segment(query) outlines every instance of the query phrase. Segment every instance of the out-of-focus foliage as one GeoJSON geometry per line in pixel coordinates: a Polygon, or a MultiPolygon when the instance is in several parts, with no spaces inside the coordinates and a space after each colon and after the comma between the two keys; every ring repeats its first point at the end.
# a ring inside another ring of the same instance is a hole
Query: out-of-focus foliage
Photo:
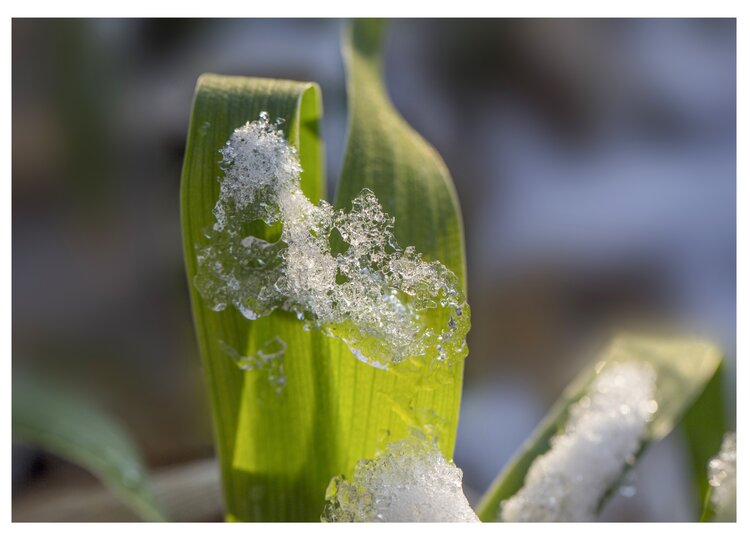
{"type": "Polygon", "coordinates": [[[113,419],[100,409],[77,396],[63,391],[56,387],[26,377],[13,380],[12,420],[13,437],[77,464],[94,474],[142,518],[148,521],[166,521],[165,517],[151,487],[147,470],[143,464],[139,452],[128,433],[113,419]]]}

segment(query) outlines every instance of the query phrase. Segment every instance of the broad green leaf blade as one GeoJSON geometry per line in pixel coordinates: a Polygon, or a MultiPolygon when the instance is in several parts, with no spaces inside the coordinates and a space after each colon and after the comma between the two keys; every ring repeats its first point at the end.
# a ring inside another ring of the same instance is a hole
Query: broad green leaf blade
{"type": "MultiPolygon", "coordinates": [[[[214,313],[191,284],[197,272],[196,250],[205,243],[203,232],[213,224],[212,210],[218,196],[219,150],[235,129],[266,111],[271,118],[284,117],[287,139],[299,149],[303,170],[302,189],[313,202],[318,202],[324,187],[317,124],[320,115],[318,90],[313,84],[204,75],[197,88],[182,180],[182,208],[184,245],[195,323],[212,399],[218,451],[223,473],[228,518],[235,520],[318,520],[322,511],[326,486],[334,474],[350,474],[356,461],[370,456],[389,441],[407,436],[412,429],[422,429],[438,437],[445,454],[451,457],[455,439],[464,355],[455,355],[445,364],[411,359],[388,370],[376,369],[357,360],[343,342],[304,329],[303,323],[281,311],[250,323],[232,308],[214,313]],[[288,384],[278,395],[259,372],[241,372],[226,353],[225,344],[242,354],[251,353],[276,336],[287,345],[283,362],[288,384]]],[[[463,237],[458,205],[449,175],[437,153],[400,118],[388,101],[377,69],[373,71],[369,63],[377,57],[373,47],[370,60],[358,59],[355,44],[347,39],[345,49],[349,78],[351,117],[348,145],[337,203],[346,208],[363,187],[370,187],[397,222],[395,232],[400,246],[415,246],[428,260],[440,259],[465,284],[463,237]]],[[[380,25],[358,21],[351,35],[380,29],[380,25]]],[[[259,227],[252,235],[269,237],[273,232],[259,227]]]]}
{"type": "MultiPolygon", "coordinates": [[[[214,225],[212,211],[219,194],[220,150],[235,129],[267,112],[271,119],[283,118],[285,136],[299,151],[303,169],[302,190],[315,203],[324,193],[322,146],[318,132],[318,123],[322,114],[319,90],[316,84],[287,81],[213,75],[200,77],[196,89],[182,177],[181,196],[184,252],[195,326],[211,399],[217,450],[221,466],[227,519],[241,521],[316,521],[323,507],[325,489],[333,471],[335,436],[331,429],[330,384],[327,340],[317,331],[305,331],[302,323],[288,313],[278,311],[267,317],[251,322],[232,307],[215,313],[202,298],[192,283],[197,271],[196,249],[206,244],[204,231],[214,225]],[[283,361],[287,384],[278,395],[260,371],[241,371],[226,352],[223,343],[243,354],[253,352],[273,337],[280,337],[287,345],[283,361]]],[[[252,233],[261,236],[270,233],[261,229],[252,233]]]]}
{"type": "Polygon", "coordinates": [[[12,424],[14,437],[59,456],[86,469],[95,475],[114,493],[143,519],[149,521],[166,521],[165,517],[154,496],[146,469],[141,460],[138,450],[125,430],[105,413],[78,397],[28,379],[18,379],[13,386],[12,411],[12,424]]]}
{"type": "Polygon", "coordinates": [[[498,521],[499,508],[502,501],[512,496],[523,487],[527,471],[536,457],[549,450],[551,437],[564,427],[569,407],[584,395],[595,374],[595,366],[600,362],[611,363],[634,360],[650,364],[657,374],[657,400],[659,407],[654,419],[649,423],[647,436],[639,453],[650,443],[661,439],[669,434],[685,413],[704,391],[720,366],[721,354],[713,344],[690,339],[658,338],[637,335],[623,334],[616,338],[601,357],[570,384],[519,452],[498,476],[484,496],[476,511],[482,521],[498,521]]]}
{"type": "MultiPolygon", "coordinates": [[[[385,24],[380,21],[356,20],[347,29],[344,36],[343,51],[346,67],[349,108],[348,140],[334,206],[345,209],[364,187],[374,192],[386,212],[395,218],[395,235],[401,247],[414,246],[428,260],[438,260],[457,275],[465,290],[465,263],[462,221],[457,196],[446,166],[434,148],[408,125],[391,103],[383,82],[381,50],[385,24]]],[[[463,370],[463,356],[449,359],[450,364],[438,364],[434,367],[423,360],[412,360],[383,371],[357,361],[342,343],[334,343],[331,347],[336,393],[335,397],[341,441],[339,446],[340,472],[350,476],[357,460],[371,456],[388,442],[404,438],[415,428],[425,430],[438,438],[442,451],[448,458],[452,457],[457,429],[463,370]]],[[[436,329],[444,322],[434,322],[436,329]]]]}
{"type": "Polygon", "coordinates": [[[396,219],[395,229],[397,239],[402,246],[414,245],[428,260],[439,260],[456,274],[465,288],[465,262],[463,228],[460,207],[451,176],[438,152],[415,131],[394,108],[384,86],[381,48],[386,24],[379,21],[356,20],[349,28],[344,38],[343,52],[347,68],[347,88],[350,114],[347,147],[335,201],[337,207],[347,207],[353,198],[365,187],[373,190],[386,211],[396,219]]]}

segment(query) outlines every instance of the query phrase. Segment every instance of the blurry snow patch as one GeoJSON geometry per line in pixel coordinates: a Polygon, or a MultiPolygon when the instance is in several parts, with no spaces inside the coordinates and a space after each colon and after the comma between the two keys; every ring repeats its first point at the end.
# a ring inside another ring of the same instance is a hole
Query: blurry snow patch
{"type": "Polygon", "coordinates": [[[417,436],[391,443],[373,459],[360,461],[355,468],[352,481],[348,482],[342,477],[335,477],[330,483],[326,497],[327,504],[322,518],[323,522],[479,522],[462,489],[462,471],[444,457],[435,443],[417,436]]]}
{"type": "Polygon", "coordinates": [[[736,521],[736,433],[727,433],[724,437],[720,451],[708,464],[708,473],[709,483],[712,488],[711,497],[711,504],[714,510],[716,521],[736,521]]]}
{"type": "Polygon", "coordinates": [[[647,425],[658,407],[655,398],[655,374],[650,367],[636,362],[623,362],[605,366],[592,383],[587,394],[571,407],[564,431],[552,439],[550,451],[535,459],[527,474],[524,487],[514,496],[501,504],[501,521],[593,521],[602,498],[634,461],[647,425]]]}

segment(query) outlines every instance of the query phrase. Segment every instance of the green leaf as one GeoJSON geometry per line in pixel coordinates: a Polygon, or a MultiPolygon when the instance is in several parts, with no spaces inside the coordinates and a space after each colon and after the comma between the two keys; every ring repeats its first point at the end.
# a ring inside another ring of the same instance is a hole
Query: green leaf
{"type": "MultiPolygon", "coordinates": [[[[214,225],[212,211],[219,194],[219,150],[237,127],[258,118],[263,110],[273,119],[283,118],[285,136],[299,151],[303,169],[302,190],[314,202],[324,194],[323,154],[317,126],[322,113],[319,90],[316,84],[205,74],[197,82],[183,171],[181,196],[184,252],[195,326],[212,404],[216,446],[221,467],[227,519],[239,521],[286,521],[317,520],[322,509],[324,492],[331,475],[335,437],[331,426],[330,383],[327,344],[329,340],[316,331],[307,331],[293,315],[280,311],[256,321],[249,321],[233,308],[218,312],[212,310],[192,284],[197,272],[196,249],[205,243],[204,231],[214,225]],[[281,336],[287,346],[283,362],[288,384],[279,395],[259,371],[241,371],[221,345],[226,344],[243,354],[257,351],[264,342],[281,336]]],[[[270,232],[254,231],[257,236],[270,232]]]]}
{"type": "MultiPolygon", "coordinates": [[[[198,268],[195,250],[206,243],[204,233],[214,222],[212,210],[219,195],[219,150],[235,129],[266,111],[271,119],[283,117],[286,138],[300,151],[303,192],[316,203],[324,192],[322,145],[317,132],[321,114],[319,90],[315,84],[250,78],[203,75],[197,85],[182,178],[183,242],[196,330],[209,387],[228,519],[243,521],[318,521],[324,508],[326,488],[333,475],[352,473],[355,463],[416,429],[435,435],[447,457],[452,456],[458,419],[464,353],[449,355],[448,363],[430,363],[412,358],[384,371],[358,361],[341,340],[329,338],[316,330],[309,331],[291,314],[280,311],[251,322],[233,308],[215,313],[192,284],[198,268]],[[227,353],[226,344],[241,354],[251,354],[277,336],[287,345],[283,360],[287,386],[278,394],[259,371],[241,371],[227,353]]],[[[463,235],[458,203],[449,175],[440,157],[393,109],[383,87],[378,53],[382,24],[358,20],[345,38],[344,51],[347,65],[350,112],[349,136],[336,206],[347,207],[362,188],[369,187],[396,221],[395,234],[401,247],[414,246],[429,260],[439,259],[465,284],[463,235]]],[[[261,226],[253,234],[267,237],[274,233],[261,226]]],[[[459,332],[467,332],[468,308],[464,326],[459,332]]]]}
{"type": "Polygon", "coordinates": [[[684,435],[692,472],[692,477],[694,484],[694,495],[696,510],[704,509],[711,488],[708,482],[707,466],[710,459],[717,454],[721,446],[724,434],[727,430],[723,390],[724,364],[721,363],[701,395],[687,412],[681,425],[684,435]]]}
{"type": "Polygon", "coordinates": [[[661,439],[669,434],[685,413],[704,391],[720,366],[721,356],[716,347],[709,343],[691,339],[661,338],[637,335],[623,334],[616,338],[601,357],[584,371],[569,385],[544,419],[518,453],[498,476],[479,504],[477,513],[482,521],[497,521],[500,504],[522,488],[528,470],[535,458],[549,450],[551,437],[564,427],[569,407],[584,395],[595,374],[595,367],[602,361],[607,364],[623,361],[636,360],[650,364],[657,374],[657,399],[659,409],[648,427],[648,432],[639,454],[651,443],[661,439]]]}
{"type": "MultiPolygon", "coordinates": [[[[348,141],[335,201],[336,208],[344,208],[365,188],[372,189],[385,211],[395,218],[395,234],[400,246],[414,246],[428,260],[438,260],[457,275],[465,291],[465,261],[462,223],[458,199],[448,170],[436,150],[410,127],[392,105],[384,85],[382,69],[382,47],[385,25],[382,21],[356,20],[347,29],[344,37],[343,50],[347,72],[349,115],[348,141]]],[[[436,366],[416,360],[382,371],[361,363],[339,342],[331,345],[337,390],[336,398],[341,430],[345,439],[340,447],[342,473],[350,476],[357,460],[371,456],[388,442],[405,438],[413,428],[425,428],[437,438],[445,457],[452,458],[456,437],[465,353],[436,366]]],[[[442,322],[433,322],[438,329],[442,322]]]]}
{"type": "Polygon", "coordinates": [[[166,521],[165,517],[154,496],[145,467],[142,463],[139,452],[126,431],[114,420],[99,409],[78,397],[28,379],[19,379],[13,384],[12,423],[14,437],[81,466],[95,475],[142,518],[148,521],[166,521]]]}
{"type": "Polygon", "coordinates": [[[709,522],[713,520],[715,516],[712,501],[712,493],[713,489],[709,486],[705,494],[702,505],[702,509],[699,521],[703,523],[704,522],[709,522]]]}

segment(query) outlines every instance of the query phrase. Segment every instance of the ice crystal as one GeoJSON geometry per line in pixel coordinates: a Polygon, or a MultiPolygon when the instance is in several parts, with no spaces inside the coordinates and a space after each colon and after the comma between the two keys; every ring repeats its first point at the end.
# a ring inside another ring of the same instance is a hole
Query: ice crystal
{"type": "Polygon", "coordinates": [[[275,337],[266,342],[252,355],[240,355],[234,348],[227,344],[222,342],[221,347],[230,358],[235,361],[238,367],[243,370],[253,370],[261,372],[265,374],[269,383],[276,393],[280,394],[286,383],[286,378],[283,367],[282,360],[286,350],[286,344],[279,337],[275,337]]]}
{"type": "Polygon", "coordinates": [[[708,462],[708,475],[709,483],[712,488],[711,497],[711,502],[715,515],[715,519],[721,521],[736,521],[736,433],[726,433],[719,453],[708,462]]]}
{"type": "Polygon", "coordinates": [[[207,233],[208,245],[199,248],[196,287],[214,310],[220,311],[233,304],[246,318],[254,320],[277,310],[292,311],[302,321],[344,341],[359,359],[380,368],[418,355],[439,361],[465,350],[465,337],[469,327],[468,308],[455,275],[439,262],[426,262],[412,246],[401,250],[393,234],[394,219],[385,213],[373,192],[365,188],[351,203],[351,210],[336,210],[324,200],[315,206],[300,189],[301,167],[296,151],[285,139],[282,132],[263,113],[259,119],[236,129],[221,151],[223,172],[213,228],[207,233]],[[251,226],[262,222],[269,226],[282,225],[281,238],[274,242],[248,234],[251,226]]]}
{"type": "Polygon", "coordinates": [[[635,362],[620,362],[603,368],[591,384],[587,394],[570,407],[564,431],[552,438],[550,450],[535,459],[527,474],[523,488],[514,496],[503,503],[500,516],[503,521],[593,521],[602,498],[633,462],[648,424],[658,406],[655,400],[655,373],[649,366],[635,362]]]}
{"type": "Polygon", "coordinates": [[[462,490],[462,471],[451,462],[446,460],[435,443],[422,437],[415,436],[407,439],[391,443],[373,459],[361,461],[356,465],[351,483],[341,477],[335,477],[330,483],[326,497],[327,501],[322,520],[326,522],[479,522],[462,490]]]}

